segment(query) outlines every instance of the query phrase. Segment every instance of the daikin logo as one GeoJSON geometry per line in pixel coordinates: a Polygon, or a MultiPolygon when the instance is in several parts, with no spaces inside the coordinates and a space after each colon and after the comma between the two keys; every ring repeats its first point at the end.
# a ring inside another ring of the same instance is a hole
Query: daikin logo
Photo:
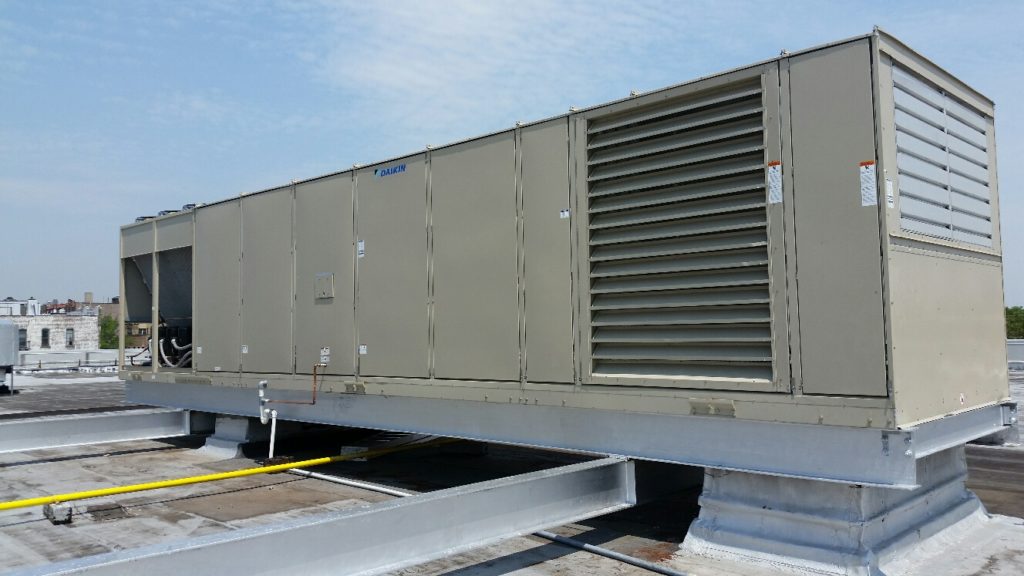
{"type": "Polygon", "coordinates": [[[374,173],[377,178],[393,175],[404,172],[406,169],[406,164],[400,164],[394,166],[383,168],[375,169],[374,173]]]}

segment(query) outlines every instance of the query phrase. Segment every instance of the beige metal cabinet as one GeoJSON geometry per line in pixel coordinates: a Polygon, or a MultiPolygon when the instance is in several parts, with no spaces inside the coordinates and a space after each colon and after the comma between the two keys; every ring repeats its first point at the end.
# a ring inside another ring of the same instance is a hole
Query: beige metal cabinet
{"type": "Polygon", "coordinates": [[[573,315],[571,261],[570,202],[567,146],[568,138],[568,123],[564,118],[522,129],[521,135],[521,162],[524,266],[523,283],[525,311],[525,338],[526,380],[536,382],[572,383],[574,378],[573,357],[573,315]]]}
{"type": "Polygon", "coordinates": [[[520,380],[518,313],[518,268],[515,145],[513,132],[506,133],[433,152],[431,156],[431,177],[433,248],[433,289],[434,375],[438,378],[492,380],[520,380]]]}
{"type": "Polygon", "coordinates": [[[152,223],[145,223],[124,228],[121,235],[122,257],[126,258],[146,254],[150,254],[154,249],[154,236],[152,223]]]}
{"type": "Polygon", "coordinates": [[[192,212],[187,212],[164,219],[158,220],[156,226],[157,232],[156,249],[161,251],[193,246],[193,226],[194,216],[192,212]]]}
{"type": "Polygon", "coordinates": [[[212,372],[238,372],[240,368],[240,323],[241,259],[241,212],[239,200],[232,200],[205,207],[196,212],[196,235],[199,240],[195,249],[195,279],[197,300],[194,305],[193,331],[194,365],[197,371],[212,372]]]}
{"type": "Polygon", "coordinates": [[[359,368],[361,376],[374,376],[427,378],[429,370],[427,188],[425,155],[419,155],[356,171],[358,212],[357,232],[358,303],[357,307],[359,368]]]}
{"type": "MultiPolygon", "coordinates": [[[[326,386],[336,392],[458,402],[465,419],[429,428],[462,435],[485,427],[490,403],[716,418],[712,422],[781,422],[870,429],[906,427],[1001,403],[1008,394],[1002,323],[1001,249],[992,101],[882,31],[447,146],[195,209],[192,284],[188,280],[189,214],[166,216],[122,228],[122,296],[133,319],[154,308],[142,300],[155,294],[161,311],[186,310],[193,286],[194,381],[244,387],[269,378],[275,387],[307,390],[310,366],[329,352],[326,386]]],[[[183,376],[168,370],[168,386],[183,376]]]]}
{"type": "Polygon", "coordinates": [[[289,373],[293,371],[291,328],[292,302],[292,275],[288,273],[292,262],[292,189],[288,187],[264,193],[246,196],[241,199],[242,225],[241,341],[240,348],[242,370],[246,372],[269,373],[289,373]]]}
{"type": "Polygon", "coordinates": [[[318,371],[327,374],[351,375],[355,373],[355,352],[353,234],[353,184],[351,174],[342,174],[299,184],[295,188],[295,312],[293,320],[296,372],[304,374],[311,372],[314,364],[321,362],[321,353],[325,347],[329,366],[318,371]]]}
{"type": "Polygon", "coordinates": [[[887,385],[877,189],[867,200],[861,195],[861,163],[876,163],[872,94],[871,57],[870,42],[866,39],[791,58],[788,65],[794,186],[795,267],[798,271],[795,294],[800,312],[801,391],[808,394],[887,395],[887,385]]]}

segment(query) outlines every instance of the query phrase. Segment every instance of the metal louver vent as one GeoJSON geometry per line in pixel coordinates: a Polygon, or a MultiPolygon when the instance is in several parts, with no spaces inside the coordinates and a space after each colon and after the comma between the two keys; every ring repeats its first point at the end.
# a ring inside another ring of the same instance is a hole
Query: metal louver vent
{"type": "Polygon", "coordinates": [[[773,376],[770,319],[762,91],[759,79],[723,89],[671,100],[588,122],[587,142],[592,372],[600,376],[659,378],[726,378],[770,380],[773,376]]]}
{"type": "Polygon", "coordinates": [[[900,199],[900,220],[902,229],[942,238],[991,247],[993,234],[991,198],[989,186],[987,122],[984,116],[970,109],[902,68],[893,67],[896,136],[900,199]]]}

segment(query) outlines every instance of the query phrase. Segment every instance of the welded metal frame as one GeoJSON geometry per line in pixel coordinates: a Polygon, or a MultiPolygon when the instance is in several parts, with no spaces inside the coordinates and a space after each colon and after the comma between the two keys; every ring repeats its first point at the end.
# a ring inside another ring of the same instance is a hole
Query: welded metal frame
{"type": "MultiPolygon", "coordinates": [[[[1010,423],[1014,405],[993,405],[948,416],[913,428],[886,430],[748,420],[724,416],[670,415],[518,404],[488,403],[363,394],[324,393],[314,406],[283,405],[278,409],[280,419],[463,438],[480,441],[569,450],[713,468],[825,481],[909,489],[917,487],[917,459],[949,446],[960,444],[998,431],[1010,423]]],[[[171,385],[143,380],[128,380],[127,395],[131,401],[207,412],[257,417],[257,393],[254,389],[181,383],[171,385]]],[[[276,391],[283,398],[299,398],[300,391],[276,391]]]]}
{"type": "Polygon", "coordinates": [[[528,534],[544,528],[570,523],[631,507],[637,502],[633,462],[620,458],[606,458],[387,501],[382,503],[273,524],[219,533],[167,544],[161,544],[56,563],[18,572],[23,575],[145,573],[151,576],[178,576],[184,566],[201,566],[204,573],[229,574],[318,574],[339,573],[365,575],[392,571],[490,544],[502,539],[528,534]]]}
{"type": "Polygon", "coordinates": [[[183,436],[191,434],[190,413],[181,409],[147,408],[141,409],[19,419],[0,421],[0,454],[34,450],[127,441],[156,439],[183,436]]]}

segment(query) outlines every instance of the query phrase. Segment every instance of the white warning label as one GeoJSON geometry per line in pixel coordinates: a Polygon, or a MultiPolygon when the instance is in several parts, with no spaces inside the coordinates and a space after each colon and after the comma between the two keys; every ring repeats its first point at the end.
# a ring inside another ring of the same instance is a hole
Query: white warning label
{"type": "Polygon", "coordinates": [[[895,200],[893,180],[886,178],[885,183],[886,200],[888,208],[893,210],[895,207],[895,200]]]}
{"type": "Polygon", "coordinates": [[[875,161],[866,161],[859,164],[861,206],[876,206],[878,202],[878,197],[875,161]]]}
{"type": "Polygon", "coordinates": [[[782,177],[782,169],[781,162],[777,161],[773,161],[768,164],[768,200],[771,205],[783,202],[782,177]]]}

